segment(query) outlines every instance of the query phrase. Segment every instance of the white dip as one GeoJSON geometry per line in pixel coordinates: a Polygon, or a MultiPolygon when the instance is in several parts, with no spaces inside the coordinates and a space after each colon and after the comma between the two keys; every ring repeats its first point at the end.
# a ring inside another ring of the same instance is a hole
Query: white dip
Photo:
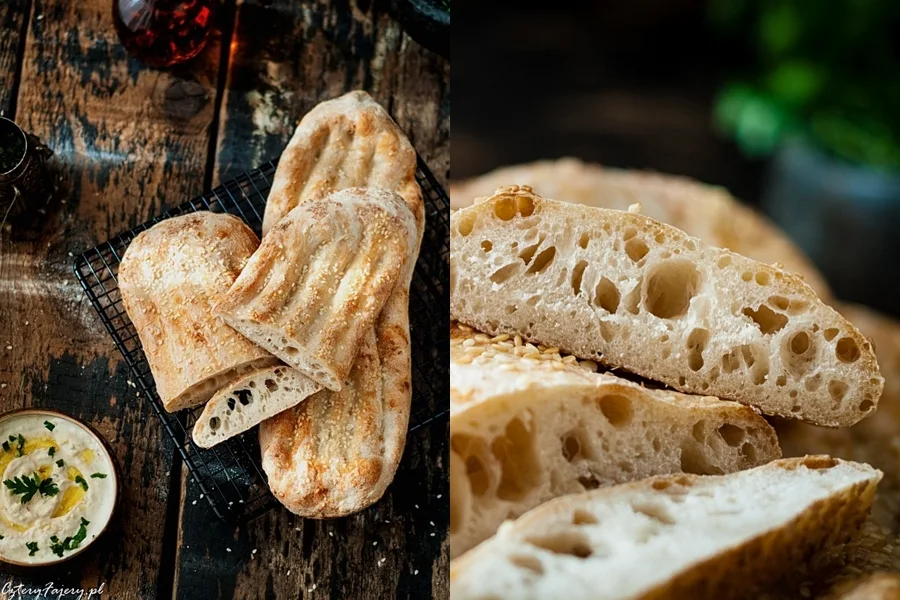
{"type": "Polygon", "coordinates": [[[87,546],[105,527],[112,515],[116,496],[116,476],[105,449],[89,431],[62,417],[38,413],[15,414],[0,422],[0,544],[0,557],[20,563],[37,564],[55,561],[74,555],[87,546]]]}

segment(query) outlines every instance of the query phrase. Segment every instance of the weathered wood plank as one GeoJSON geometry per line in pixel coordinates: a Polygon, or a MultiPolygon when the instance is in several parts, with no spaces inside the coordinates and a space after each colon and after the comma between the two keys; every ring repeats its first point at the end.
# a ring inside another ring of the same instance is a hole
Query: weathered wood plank
{"type": "Polygon", "coordinates": [[[20,57],[21,44],[24,39],[26,20],[31,4],[30,0],[11,0],[6,2],[0,2],[0,115],[11,116],[12,102],[20,57]]]}
{"type": "Polygon", "coordinates": [[[128,371],[71,273],[72,256],[201,191],[205,174],[220,52],[217,42],[188,67],[165,72],[147,69],[126,55],[115,34],[109,0],[35,0],[32,12],[17,103],[17,121],[53,148],[61,192],[35,226],[0,231],[0,341],[14,349],[0,353],[0,408],[4,410],[22,406],[53,407],[93,422],[111,442],[124,473],[120,528],[106,549],[75,569],[53,575],[56,583],[90,588],[105,582],[107,597],[130,599],[169,595],[171,575],[160,571],[173,452],[147,402],[128,385],[128,371]]]}
{"type": "MultiPolygon", "coordinates": [[[[208,525],[209,510],[189,487],[182,508],[182,535],[176,580],[176,596],[200,600],[208,598],[305,598],[326,597],[362,599],[448,597],[448,490],[447,476],[449,427],[446,422],[412,433],[396,479],[381,502],[357,515],[332,521],[303,520],[279,508],[240,529],[208,525]]],[[[414,44],[386,14],[386,2],[324,1],[308,3],[257,1],[240,3],[231,50],[231,62],[220,124],[214,183],[226,180],[281,153],[301,116],[319,102],[355,88],[365,88],[392,113],[441,180],[449,177],[449,63],[414,44]]]]}

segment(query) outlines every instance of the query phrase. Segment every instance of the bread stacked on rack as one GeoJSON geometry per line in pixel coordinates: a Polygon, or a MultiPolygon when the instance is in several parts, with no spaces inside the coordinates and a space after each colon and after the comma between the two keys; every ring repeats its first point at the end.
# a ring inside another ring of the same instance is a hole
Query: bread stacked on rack
{"type": "MultiPolygon", "coordinates": [[[[857,553],[843,547],[867,515],[881,472],[869,466],[820,456],[802,461],[772,461],[781,455],[774,430],[762,416],[848,429],[876,410],[884,385],[871,341],[829,304],[830,292],[807,260],[773,226],[719,190],[680,179],[615,171],[566,160],[506,169],[451,188],[451,316],[458,323],[451,337],[451,591],[453,598],[682,598],[755,597],[761,584],[817,574],[822,593],[828,593],[829,575],[812,568],[806,572],[783,558],[802,554],[809,567],[849,564],[857,553]],[[663,492],[676,478],[618,485],[653,475],[688,473],[671,497],[663,492]],[[816,285],[819,295],[799,276],[744,255],[791,264],[816,285]],[[810,523],[831,513],[836,520],[817,529],[810,523]],[[702,240],[641,213],[679,224],[702,240]],[[554,201],[537,195],[548,188],[563,194],[554,201]]],[[[793,447],[838,453],[839,445],[814,448],[786,440],[793,447]]]]}
{"type": "Polygon", "coordinates": [[[392,479],[404,447],[411,400],[408,306],[409,288],[424,229],[424,207],[416,179],[416,152],[385,110],[363,92],[354,92],[317,106],[302,120],[278,165],[265,212],[262,243],[237,218],[202,212],[166,220],[134,239],[121,263],[120,286],[125,305],[145,349],[158,388],[168,410],[204,406],[191,435],[197,445],[210,448],[259,424],[264,466],[274,495],[292,511],[308,517],[337,517],[361,510],[379,499],[392,479]]]}

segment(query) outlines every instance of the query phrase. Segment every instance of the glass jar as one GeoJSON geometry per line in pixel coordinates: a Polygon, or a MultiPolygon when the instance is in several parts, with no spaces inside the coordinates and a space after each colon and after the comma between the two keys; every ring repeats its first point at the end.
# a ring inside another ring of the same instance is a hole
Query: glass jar
{"type": "Polygon", "coordinates": [[[217,1],[213,0],[113,0],[114,21],[120,40],[129,53],[145,64],[156,68],[166,68],[189,60],[201,52],[207,43],[211,34],[217,1]]]}

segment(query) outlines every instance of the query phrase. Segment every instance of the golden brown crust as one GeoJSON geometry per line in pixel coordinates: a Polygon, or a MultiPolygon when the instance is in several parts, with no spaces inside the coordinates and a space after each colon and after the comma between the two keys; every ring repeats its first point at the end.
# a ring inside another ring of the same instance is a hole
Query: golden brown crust
{"type": "Polygon", "coordinates": [[[211,317],[213,305],[235,280],[258,245],[258,239],[241,220],[229,215],[200,212],[167,219],[137,236],[130,245],[123,258],[118,275],[118,282],[125,308],[137,331],[156,382],[158,392],[167,410],[173,411],[202,404],[225,383],[250,370],[277,363],[275,358],[230,328],[220,319],[211,317]]]}
{"type": "Polygon", "coordinates": [[[349,373],[362,337],[372,326],[402,276],[412,249],[418,243],[416,223],[404,200],[389,190],[350,188],[301,204],[280,220],[265,238],[236,281],[217,306],[216,314],[245,336],[328,389],[339,390],[349,373]]]}
{"type": "Polygon", "coordinates": [[[344,389],[337,393],[325,389],[302,404],[303,414],[283,413],[277,422],[267,421],[260,425],[260,438],[264,457],[263,465],[275,494],[293,513],[318,518],[348,515],[378,501],[393,478],[404,449],[411,399],[409,320],[408,310],[409,288],[425,226],[424,204],[415,176],[417,166],[415,151],[388,114],[363,92],[354,92],[318,107],[301,124],[279,164],[266,213],[266,222],[271,228],[288,207],[331,192],[348,187],[377,187],[394,191],[402,196],[416,220],[417,236],[399,281],[387,300],[373,329],[365,334],[359,356],[374,357],[354,365],[344,389]],[[328,461],[331,450],[325,439],[344,435],[345,429],[361,430],[370,426],[381,427],[380,455],[366,454],[374,449],[371,441],[336,449],[345,453],[348,464],[341,468],[311,471],[301,490],[291,487],[308,461],[328,461]],[[336,166],[354,164],[350,151],[353,147],[368,158],[355,168],[334,170],[336,166]],[[322,424],[305,425],[304,414],[322,414],[322,424]],[[363,401],[356,409],[346,403],[353,396],[363,401]],[[272,448],[273,459],[266,460],[267,449],[272,448]],[[333,424],[342,413],[345,422],[333,424]],[[370,347],[374,338],[376,350],[370,347]]]}
{"type": "Polygon", "coordinates": [[[296,206],[310,200],[324,197],[337,190],[353,187],[376,187],[395,191],[405,199],[421,224],[424,218],[421,193],[415,179],[416,157],[413,147],[385,109],[363,91],[355,91],[318,105],[302,119],[280,159],[267,202],[262,234],[267,235],[277,222],[296,206]]]}
{"type": "Polygon", "coordinates": [[[800,274],[821,298],[829,299],[832,295],[824,278],[799,248],[765,217],[742,204],[722,188],[704,184],[687,178],[648,172],[618,170],[584,162],[570,157],[557,160],[536,162],[501,168],[470,180],[455,183],[450,186],[451,206],[455,210],[470,205],[476,198],[492,195],[497,188],[514,184],[529,185],[540,195],[558,200],[603,208],[627,210],[630,204],[641,203],[643,214],[679,228],[713,246],[725,248],[767,264],[782,263],[786,271],[800,274]]]}

